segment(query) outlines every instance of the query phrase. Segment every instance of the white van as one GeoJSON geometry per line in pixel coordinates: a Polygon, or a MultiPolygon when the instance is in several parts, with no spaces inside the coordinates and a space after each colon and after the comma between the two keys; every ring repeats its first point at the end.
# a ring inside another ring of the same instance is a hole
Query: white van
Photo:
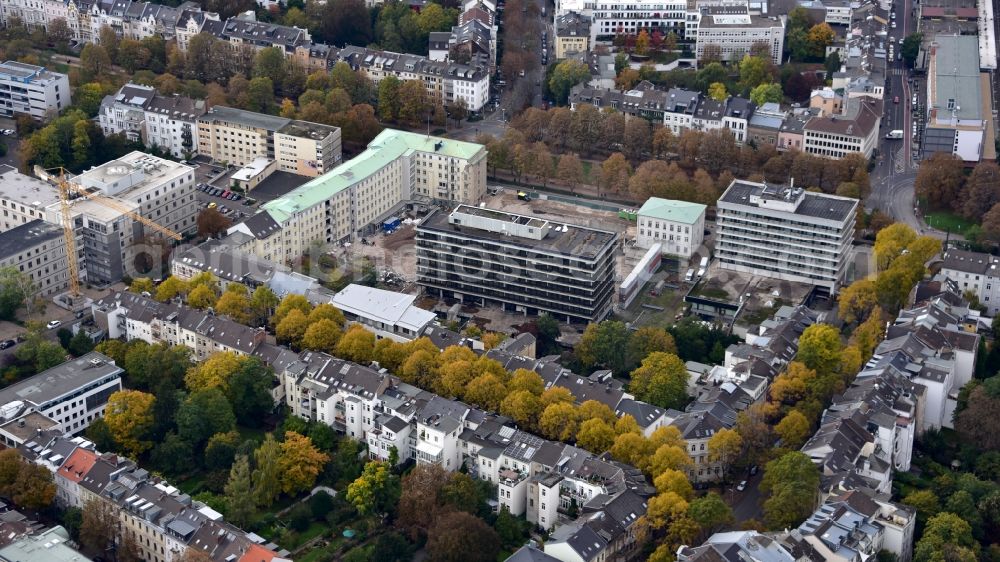
{"type": "Polygon", "coordinates": [[[685,277],[685,282],[690,282],[693,280],[695,271],[694,269],[688,269],[686,274],[685,277]]]}
{"type": "Polygon", "coordinates": [[[699,265],[700,269],[706,269],[709,261],[709,257],[702,257],[699,265]]]}

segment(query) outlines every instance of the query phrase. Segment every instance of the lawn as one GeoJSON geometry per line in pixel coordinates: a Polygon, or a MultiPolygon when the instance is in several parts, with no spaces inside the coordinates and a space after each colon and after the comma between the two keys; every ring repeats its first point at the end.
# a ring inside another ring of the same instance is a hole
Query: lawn
{"type": "Polygon", "coordinates": [[[928,213],[924,216],[927,225],[935,229],[957,233],[962,233],[968,230],[972,226],[976,223],[967,220],[953,213],[942,211],[928,213]]]}

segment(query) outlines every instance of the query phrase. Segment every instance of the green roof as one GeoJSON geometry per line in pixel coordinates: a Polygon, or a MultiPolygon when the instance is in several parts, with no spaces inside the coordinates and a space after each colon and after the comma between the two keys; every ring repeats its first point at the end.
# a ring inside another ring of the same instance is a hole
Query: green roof
{"type": "Polygon", "coordinates": [[[471,159],[484,149],[483,145],[402,131],[386,129],[370,142],[367,149],[356,157],[341,164],[329,172],[298,187],[282,197],[264,204],[261,208],[269,213],[277,223],[282,224],[294,213],[306,209],[331,198],[341,191],[374,174],[396,159],[413,151],[436,153],[451,157],[471,159]]]}
{"type": "Polygon", "coordinates": [[[650,197],[637,213],[641,216],[647,216],[652,218],[671,221],[688,224],[693,224],[705,213],[707,206],[702,204],[683,201],[663,199],[655,197],[650,197]]]}

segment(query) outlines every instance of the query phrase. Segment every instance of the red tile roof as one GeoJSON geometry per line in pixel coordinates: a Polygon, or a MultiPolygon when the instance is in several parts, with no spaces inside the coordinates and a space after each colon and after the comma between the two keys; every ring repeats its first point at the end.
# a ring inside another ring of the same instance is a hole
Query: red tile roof
{"type": "Polygon", "coordinates": [[[82,479],[91,469],[98,459],[98,455],[94,451],[81,448],[77,448],[69,457],[63,465],[58,469],[57,473],[64,478],[78,484],[82,479]]]}

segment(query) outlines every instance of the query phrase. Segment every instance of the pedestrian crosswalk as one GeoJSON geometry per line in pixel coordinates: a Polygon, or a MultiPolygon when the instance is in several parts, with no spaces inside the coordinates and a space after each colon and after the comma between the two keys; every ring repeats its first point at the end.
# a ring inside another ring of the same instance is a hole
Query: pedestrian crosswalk
{"type": "Polygon", "coordinates": [[[895,75],[902,76],[906,74],[906,70],[904,68],[895,67],[891,68],[890,67],[888,74],[891,75],[895,75]]]}

